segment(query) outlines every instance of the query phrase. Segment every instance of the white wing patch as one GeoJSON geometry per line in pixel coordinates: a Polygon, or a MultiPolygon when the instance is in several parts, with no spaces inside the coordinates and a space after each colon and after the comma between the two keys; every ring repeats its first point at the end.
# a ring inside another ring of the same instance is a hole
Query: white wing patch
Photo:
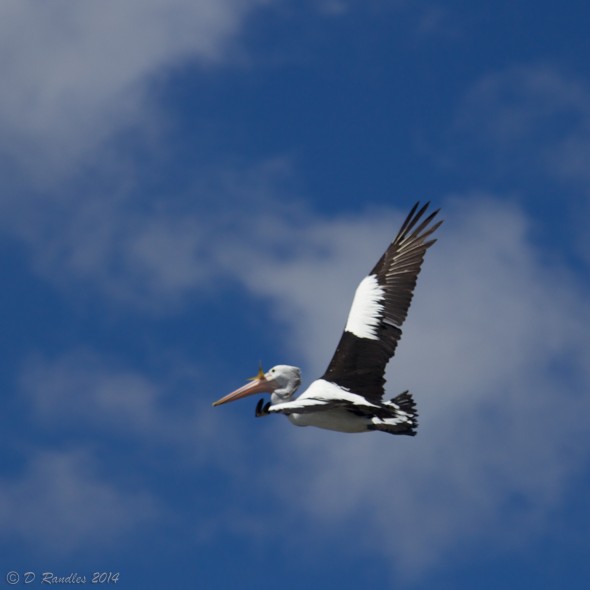
{"type": "Polygon", "coordinates": [[[342,388],[336,384],[323,379],[319,379],[311,383],[308,389],[301,394],[293,403],[306,401],[317,403],[324,403],[336,400],[341,401],[346,401],[354,405],[373,408],[378,407],[362,396],[351,392],[342,388]]]}
{"type": "Polygon", "coordinates": [[[280,403],[271,405],[268,411],[272,413],[303,411],[308,408],[317,408],[319,409],[327,405],[326,400],[312,399],[299,399],[299,398],[293,401],[280,403]]]}
{"type": "Polygon", "coordinates": [[[367,408],[377,408],[378,406],[369,402],[366,398],[343,389],[333,383],[320,379],[313,382],[308,389],[304,392],[296,399],[292,401],[274,404],[269,408],[269,412],[295,412],[316,407],[319,411],[323,407],[332,407],[333,402],[344,401],[356,406],[367,408]]]}
{"type": "Polygon", "coordinates": [[[384,290],[379,284],[375,275],[369,275],[363,279],[357,287],[346,325],[345,330],[353,334],[358,337],[367,339],[378,340],[377,329],[382,316],[383,308],[384,290]]]}

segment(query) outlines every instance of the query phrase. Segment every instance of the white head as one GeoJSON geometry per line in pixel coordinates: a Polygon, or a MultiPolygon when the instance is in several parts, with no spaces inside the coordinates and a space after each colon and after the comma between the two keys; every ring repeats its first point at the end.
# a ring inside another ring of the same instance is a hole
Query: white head
{"type": "Polygon", "coordinates": [[[289,401],[301,383],[301,373],[298,367],[286,365],[276,365],[265,374],[265,379],[274,384],[274,389],[272,390],[271,401],[274,404],[289,401]]]}
{"type": "Polygon", "coordinates": [[[251,379],[248,384],[232,392],[224,397],[213,403],[213,407],[226,403],[257,393],[271,393],[271,402],[274,404],[289,401],[301,383],[301,376],[300,369],[296,367],[287,365],[276,365],[265,373],[260,368],[257,376],[251,379]]]}

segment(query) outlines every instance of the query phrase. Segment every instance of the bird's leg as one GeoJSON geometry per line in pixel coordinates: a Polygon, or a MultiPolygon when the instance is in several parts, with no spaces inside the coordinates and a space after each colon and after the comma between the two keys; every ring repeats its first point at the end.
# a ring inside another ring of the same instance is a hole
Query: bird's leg
{"type": "Polygon", "coordinates": [[[268,415],[269,413],[268,409],[270,408],[270,402],[265,403],[264,405],[264,400],[262,397],[258,402],[256,407],[255,414],[256,417],[262,417],[268,415]]]}

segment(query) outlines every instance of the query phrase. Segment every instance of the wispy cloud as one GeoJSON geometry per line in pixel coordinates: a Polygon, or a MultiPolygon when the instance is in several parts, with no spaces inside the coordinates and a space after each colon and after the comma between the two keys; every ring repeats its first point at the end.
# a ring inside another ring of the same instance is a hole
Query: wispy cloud
{"type": "MultiPolygon", "coordinates": [[[[227,417],[213,411],[205,384],[212,380],[180,364],[177,357],[159,378],[137,369],[122,361],[87,349],[62,352],[51,356],[32,355],[20,368],[16,393],[23,404],[22,428],[13,434],[13,440],[26,449],[19,468],[2,477],[0,499],[1,543],[9,536],[18,538],[33,556],[53,554],[68,558],[91,547],[97,549],[132,538],[149,527],[186,527],[185,519],[194,519],[194,541],[202,543],[229,531],[244,535],[254,523],[239,503],[225,511],[224,498],[232,493],[233,485],[244,487],[246,455],[252,453],[251,445],[240,438],[243,433],[227,417]],[[232,484],[222,493],[212,496],[208,483],[212,467],[232,484]],[[192,489],[190,504],[184,506],[184,486],[188,480],[192,489]]],[[[253,493],[251,484],[243,497],[248,501],[253,493]]]]}
{"type": "Polygon", "coordinates": [[[99,475],[94,457],[86,452],[79,451],[39,451],[32,454],[23,472],[11,477],[3,477],[0,495],[0,522],[2,526],[2,536],[8,535],[43,553],[66,555],[89,546],[96,548],[119,540],[126,535],[134,533],[141,527],[151,523],[159,510],[157,503],[149,493],[141,489],[117,487],[99,475]]]}
{"type": "MultiPolygon", "coordinates": [[[[391,395],[410,387],[418,399],[422,424],[416,440],[399,440],[378,436],[349,436],[294,428],[278,421],[262,434],[265,445],[280,428],[283,454],[268,453],[264,462],[253,462],[247,479],[231,442],[240,435],[221,425],[206,403],[182,417],[161,396],[166,387],[133,370],[111,366],[93,355],[68,354],[54,360],[31,360],[22,382],[37,420],[50,425],[57,411],[81,420],[86,426],[130,436],[141,446],[150,436],[186,455],[197,447],[204,462],[228,452],[221,463],[236,486],[253,479],[264,484],[285,519],[295,519],[318,536],[317,524],[345,532],[362,525],[367,547],[393,557],[396,568],[410,575],[437,564],[467,541],[495,547],[542,532],[549,512],[559,506],[572,477],[587,458],[585,414],[590,410],[590,345],[581,327],[589,322],[585,290],[562,264],[550,262],[533,240],[533,222],[526,212],[491,195],[475,193],[446,199],[439,243],[429,252],[402,340],[389,376],[391,395]],[[505,521],[516,523],[517,533],[506,535],[505,521]],[[173,436],[173,430],[194,432],[191,436],[173,436]]],[[[285,207],[263,199],[244,216],[240,210],[207,218],[208,248],[197,254],[194,241],[182,238],[204,226],[198,215],[141,217],[135,232],[117,246],[120,261],[141,252],[149,281],[165,283],[169,297],[211,288],[189,273],[178,282],[166,267],[178,260],[237,282],[254,297],[264,299],[285,336],[284,350],[294,356],[274,360],[303,364],[309,380],[323,371],[339,337],[356,283],[366,273],[392,237],[405,211],[381,209],[338,218],[322,218],[295,202],[285,207]],[[136,239],[144,233],[165,236],[173,248],[151,248],[151,240],[136,239]],[[216,230],[232,226],[231,233],[216,230]]],[[[260,190],[272,190],[271,174],[260,190]]],[[[239,506],[227,521],[239,521],[239,506]]],[[[74,252],[75,240],[62,246],[74,252]]],[[[109,273],[96,275],[97,286],[109,273]]]]}
{"type": "MultiPolygon", "coordinates": [[[[439,563],[470,541],[496,548],[544,532],[550,512],[559,507],[573,476],[588,457],[586,417],[590,408],[590,346],[581,326],[588,325],[587,290],[555,256],[548,256],[531,236],[535,222],[524,209],[506,204],[505,195],[474,193],[443,200],[445,221],[437,246],[429,253],[402,341],[388,377],[392,395],[408,387],[416,393],[422,419],[416,440],[299,430],[277,420],[255,440],[269,444],[279,431],[281,449],[264,453],[264,460],[243,461],[253,442],[244,443],[226,415],[213,412],[204,398],[179,402],[173,374],[157,379],[95,351],[59,350],[52,357],[37,355],[22,364],[19,386],[35,425],[46,434],[63,418],[82,430],[100,434],[101,445],[116,437],[143,449],[154,443],[176,452],[169,465],[189,457],[199,465],[221,463],[230,486],[258,492],[262,481],[278,523],[291,519],[321,540],[326,529],[358,535],[366,549],[394,557],[395,568],[411,574],[439,563]]],[[[226,60],[248,15],[266,2],[254,0],[161,0],[39,4],[12,0],[0,6],[0,51],[11,58],[0,63],[4,91],[0,99],[0,152],[26,174],[19,191],[1,201],[3,231],[27,245],[35,272],[57,285],[84,285],[110,304],[148,314],[175,307],[202,291],[214,292],[228,279],[239,294],[267,302],[270,330],[282,331],[284,344],[275,361],[302,363],[308,380],[322,373],[340,335],[356,283],[382,253],[407,208],[362,211],[334,218],[317,215],[289,192],[276,190],[288,165],[280,161],[203,173],[191,199],[142,193],[143,185],[104,181],[106,168],[118,164],[103,160],[100,173],[82,186],[63,182],[53,191],[34,182],[72,169],[101,145],[129,129],[153,126],[160,78],[188,61],[206,67],[226,60]]],[[[589,90],[583,82],[547,66],[513,68],[481,78],[462,103],[454,130],[511,170],[534,170],[587,192],[590,146],[589,90]]],[[[94,451],[52,450],[30,452],[21,472],[3,477],[0,495],[0,525],[32,546],[60,545],[65,552],[94,542],[97,529],[126,536],[158,518],[162,505],[155,491],[142,491],[111,480],[94,451]]],[[[270,519],[261,528],[241,504],[213,519],[247,535],[270,534],[270,519]]],[[[323,2],[323,11],[347,11],[348,2],[323,2]]],[[[431,12],[425,30],[440,30],[440,12],[431,12]]]]}
{"type": "Polygon", "coordinates": [[[157,434],[160,398],[162,394],[147,377],[128,369],[115,369],[107,365],[103,359],[88,352],[63,354],[57,359],[32,358],[26,363],[21,372],[21,387],[28,399],[35,418],[47,424],[63,423],[86,429],[99,426],[106,431],[119,430],[132,435],[138,431],[150,430],[153,435],[157,434]]]}
{"type": "Polygon", "coordinates": [[[533,203],[549,212],[543,231],[561,242],[560,254],[589,263],[589,240],[584,221],[590,213],[590,107],[590,87],[584,77],[560,68],[556,64],[534,63],[510,67],[481,76],[472,86],[459,104],[451,131],[444,141],[444,149],[439,150],[446,164],[461,170],[465,180],[469,179],[478,190],[484,187],[503,187],[495,193],[501,198],[533,203]]]}
{"type": "Polygon", "coordinates": [[[0,99],[0,150],[27,171],[28,175],[43,173],[43,177],[79,162],[79,158],[114,134],[139,123],[149,128],[159,75],[167,68],[190,62],[205,65],[219,62],[225,58],[245,17],[254,9],[263,4],[265,0],[173,0],[166,2],[158,0],[119,2],[113,0],[78,3],[56,2],[40,5],[31,1],[8,0],[0,9],[0,52],[7,57],[0,64],[4,90],[0,99]]]}
{"type": "Polygon", "coordinates": [[[493,158],[504,170],[504,174],[535,174],[545,177],[550,174],[554,178],[583,185],[587,190],[590,179],[588,175],[590,155],[590,89],[584,79],[562,72],[556,66],[545,64],[515,66],[486,75],[479,79],[469,91],[460,107],[455,121],[456,131],[467,135],[471,145],[487,150],[486,155],[493,158]]]}
{"type": "Polygon", "coordinates": [[[376,261],[375,253],[385,249],[392,237],[392,228],[401,221],[401,216],[389,210],[377,210],[358,217],[347,216],[333,219],[318,218],[302,209],[297,217],[286,215],[278,209],[275,213],[258,219],[252,230],[256,240],[243,239],[240,247],[236,242],[224,244],[221,249],[221,256],[226,271],[237,277],[253,295],[271,300],[273,317],[289,332],[288,346],[316,371],[325,367],[340,335],[358,281],[376,261]]]}
{"type": "Polygon", "coordinates": [[[102,354],[88,350],[63,351],[52,358],[36,355],[29,358],[21,367],[19,379],[19,391],[35,423],[41,431],[55,433],[57,429],[62,436],[78,438],[85,433],[92,433],[107,446],[111,441],[123,440],[135,447],[148,448],[155,445],[161,449],[170,449],[186,458],[190,452],[190,461],[195,464],[211,459],[233,440],[231,431],[221,436],[221,415],[210,412],[211,399],[199,393],[206,379],[195,370],[181,366],[178,357],[168,365],[162,376],[155,377],[102,354]]]}
{"type": "Polygon", "coordinates": [[[0,226],[4,231],[26,245],[34,271],[54,284],[70,290],[72,284],[83,285],[108,300],[149,312],[174,308],[192,293],[216,289],[217,280],[228,275],[223,259],[230,243],[238,254],[242,243],[259,242],[275,232],[276,219],[269,214],[266,227],[262,222],[267,207],[298,216],[299,205],[276,205],[275,196],[283,185],[288,185],[289,166],[282,160],[205,172],[192,183],[189,196],[180,190],[171,194],[144,194],[140,185],[127,191],[115,186],[112,192],[103,186],[101,191],[85,185],[79,194],[71,186],[66,193],[53,192],[45,199],[26,196],[6,205],[0,226]]]}
{"type": "MultiPolygon", "coordinates": [[[[563,267],[549,266],[531,240],[531,222],[523,211],[482,194],[447,202],[441,240],[429,254],[389,382],[392,395],[408,386],[415,391],[421,413],[421,430],[414,442],[374,436],[344,437],[330,433],[286,430],[293,448],[273,469],[276,492],[292,509],[308,516],[308,526],[361,527],[374,538],[367,542],[393,555],[398,569],[410,574],[442,561],[467,541],[488,544],[520,542],[544,529],[549,513],[559,505],[570,478],[587,459],[589,448],[579,444],[587,434],[590,344],[581,326],[589,322],[585,291],[563,267]]],[[[373,249],[373,259],[383,250],[381,234],[392,236],[394,213],[340,222],[316,222],[298,230],[298,239],[310,247],[292,260],[273,257],[271,248],[259,260],[259,276],[244,278],[249,286],[275,304],[295,354],[316,372],[323,369],[334,346],[350,300],[353,269],[362,264],[367,272],[366,248],[373,249]]]]}

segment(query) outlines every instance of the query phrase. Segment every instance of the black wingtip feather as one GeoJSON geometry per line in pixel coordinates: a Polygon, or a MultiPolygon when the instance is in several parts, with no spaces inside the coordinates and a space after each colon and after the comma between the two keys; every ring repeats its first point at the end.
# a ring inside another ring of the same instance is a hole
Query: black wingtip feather
{"type": "Polygon", "coordinates": [[[414,204],[396,236],[370,272],[384,291],[376,339],[362,337],[345,330],[325,373],[322,378],[364,395],[368,399],[378,401],[382,400],[385,367],[394,353],[401,335],[401,328],[406,318],[412,299],[418,276],[427,249],[437,241],[432,235],[442,224],[443,220],[433,221],[440,209],[429,214],[420,222],[430,205],[430,200],[423,205],[419,201],[414,204]]]}
{"type": "Polygon", "coordinates": [[[420,203],[418,200],[414,205],[404,221],[398,233],[394,242],[399,242],[404,241],[407,239],[415,239],[440,211],[440,209],[438,209],[432,213],[420,224],[418,228],[414,229],[419,220],[420,220],[430,205],[430,201],[428,201],[418,210],[420,203]]]}

